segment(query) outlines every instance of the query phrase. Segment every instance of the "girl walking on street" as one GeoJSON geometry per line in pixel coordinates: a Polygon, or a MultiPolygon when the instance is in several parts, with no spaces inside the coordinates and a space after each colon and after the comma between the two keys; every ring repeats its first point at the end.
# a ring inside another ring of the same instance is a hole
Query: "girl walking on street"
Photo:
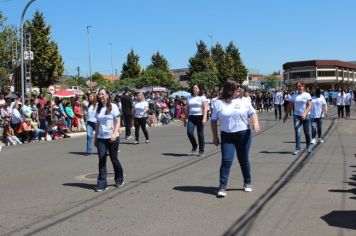
{"type": "Polygon", "coordinates": [[[87,125],[86,123],[87,139],[86,152],[86,156],[90,155],[93,151],[93,136],[97,121],[96,116],[96,105],[97,103],[95,94],[89,94],[88,101],[89,99],[88,103],[86,115],[87,125]]]}
{"type": "Polygon", "coordinates": [[[251,103],[247,98],[240,96],[240,89],[236,82],[230,80],[225,83],[222,94],[221,99],[215,102],[213,107],[213,111],[211,119],[211,126],[213,137],[213,141],[214,145],[218,146],[220,142],[217,129],[217,122],[219,119],[221,126],[221,149],[222,157],[220,169],[220,182],[217,197],[226,197],[226,189],[231,167],[233,163],[236,150],[237,153],[237,158],[239,162],[243,177],[243,187],[245,192],[251,192],[252,190],[250,169],[249,154],[252,136],[249,123],[251,120],[252,127],[257,134],[260,130],[259,122],[256,112],[251,103]]]}
{"type": "Polygon", "coordinates": [[[101,192],[108,189],[107,184],[107,170],[106,165],[107,155],[108,151],[113,166],[114,172],[115,187],[121,187],[124,183],[123,170],[120,162],[118,158],[118,151],[120,139],[119,140],[120,120],[120,113],[117,105],[111,102],[109,94],[106,90],[102,88],[98,92],[98,103],[96,113],[96,117],[97,121],[96,125],[94,145],[98,148],[99,166],[99,173],[97,181],[96,192],[101,192]]]}
{"type": "Polygon", "coordinates": [[[135,140],[134,144],[139,144],[139,134],[140,126],[142,130],[146,139],[146,143],[150,142],[148,133],[146,128],[149,106],[147,102],[144,97],[143,93],[139,92],[137,95],[137,99],[135,104],[134,107],[134,118],[135,136],[135,140]]]}
{"type": "Polygon", "coordinates": [[[321,93],[320,88],[316,88],[318,89],[312,91],[312,107],[310,112],[311,124],[312,134],[312,138],[311,142],[312,144],[316,144],[316,134],[318,134],[318,143],[322,143],[324,142],[322,138],[322,128],[323,118],[327,116],[327,104],[326,100],[322,94],[321,96],[321,93]]]}
{"type": "Polygon", "coordinates": [[[192,153],[195,154],[198,145],[194,136],[194,130],[196,126],[197,128],[199,147],[199,157],[204,157],[204,149],[205,145],[204,134],[204,126],[207,120],[208,102],[205,96],[202,95],[200,89],[198,85],[193,85],[192,90],[192,95],[187,98],[187,102],[186,111],[184,122],[184,126],[187,127],[187,134],[192,146],[192,153]]]}

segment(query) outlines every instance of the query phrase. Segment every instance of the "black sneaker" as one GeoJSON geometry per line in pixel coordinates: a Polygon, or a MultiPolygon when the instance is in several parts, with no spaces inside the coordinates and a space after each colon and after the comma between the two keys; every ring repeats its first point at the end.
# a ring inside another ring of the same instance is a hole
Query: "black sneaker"
{"type": "Polygon", "coordinates": [[[96,187],[95,190],[95,192],[102,192],[106,190],[108,190],[108,188],[109,187],[101,188],[96,187]]]}
{"type": "Polygon", "coordinates": [[[205,156],[204,152],[199,152],[199,157],[204,158],[202,157],[206,157],[205,156]]]}
{"type": "Polygon", "coordinates": [[[196,153],[196,148],[193,148],[191,151],[191,152],[194,156],[196,153]]]}

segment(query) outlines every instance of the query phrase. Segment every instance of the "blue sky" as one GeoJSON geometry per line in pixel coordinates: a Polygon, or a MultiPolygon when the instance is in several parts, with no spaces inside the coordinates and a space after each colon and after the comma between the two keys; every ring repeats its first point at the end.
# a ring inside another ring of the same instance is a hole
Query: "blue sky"
{"type": "MultiPolygon", "coordinates": [[[[111,51],[110,42],[112,46],[113,63],[119,74],[131,48],[139,55],[141,67],[146,67],[150,62],[152,54],[158,51],[168,60],[172,69],[187,67],[189,58],[195,54],[197,41],[204,40],[208,46],[217,42],[226,47],[231,40],[238,47],[246,67],[258,69],[263,73],[271,73],[277,70],[281,70],[284,62],[298,60],[325,59],[334,59],[348,61],[356,60],[356,33],[355,26],[356,0],[191,0],[132,0],[128,1],[116,0],[36,0],[30,7],[26,14],[26,19],[31,19],[36,9],[42,11],[47,23],[52,26],[52,39],[57,42],[65,63],[66,74],[75,74],[77,65],[81,67],[81,74],[85,76],[89,74],[88,50],[86,26],[91,25],[89,37],[92,62],[92,72],[98,71],[103,74],[111,74],[111,51]]],[[[19,26],[21,13],[28,0],[0,0],[0,9],[8,19],[7,23],[19,26]]]]}

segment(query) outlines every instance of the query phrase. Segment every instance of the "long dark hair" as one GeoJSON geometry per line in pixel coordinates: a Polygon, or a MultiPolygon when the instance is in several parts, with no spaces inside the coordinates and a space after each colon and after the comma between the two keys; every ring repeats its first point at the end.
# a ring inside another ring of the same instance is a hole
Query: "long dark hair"
{"type": "Polygon", "coordinates": [[[111,98],[109,92],[104,88],[100,88],[102,89],[99,89],[98,93],[99,95],[100,91],[104,90],[107,95],[108,95],[108,99],[106,104],[101,104],[103,103],[99,100],[98,101],[98,105],[96,113],[97,112],[99,114],[104,105],[106,106],[106,110],[105,115],[107,115],[111,113],[112,107],[111,102],[111,98]]]}
{"type": "Polygon", "coordinates": [[[221,95],[221,99],[223,99],[229,102],[234,98],[235,91],[238,89],[239,89],[239,84],[236,82],[231,80],[227,80],[225,84],[224,85],[223,90],[221,95]]]}
{"type": "Polygon", "coordinates": [[[315,96],[318,98],[320,98],[321,94],[321,92],[320,88],[316,88],[315,92],[315,96]]]}
{"type": "Polygon", "coordinates": [[[203,94],[202,87],[198,84],[193,84],[190,89],[189,92],[190,92],[192,96],[196,96],[194,95],[193,87],[196,86],[199,88],[199,94],[197,96],[202,96],[203,94]]]}
{"type": "Polygon", "coordinates": [[[97,98],[95,93],[92,93],[88,95],[88,107],[92,106],[91,105],[95,107],[97,103],[97,98]],[[93,102],[91,102],[89,97],[91,96],[95,97],[94,98],[93,102]]]}

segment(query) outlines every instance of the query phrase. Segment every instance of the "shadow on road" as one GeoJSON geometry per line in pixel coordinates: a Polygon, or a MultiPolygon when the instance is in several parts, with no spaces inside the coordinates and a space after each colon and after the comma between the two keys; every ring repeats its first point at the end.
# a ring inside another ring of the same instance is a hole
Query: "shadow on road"
{"type": "MultiPolygon", "coordinates": [[[[288,143],[295,144],[295,141],[285,141],[282,143],[288,143]]],[[[307,143],[302,141],[301,143],[305,144],[307,143]]]]}
{"type": "Polygon", "coordinates": [[[185,192],[197,192],[206,194],[215,195],[217,191],[217,187],[203,186],[178,186],[173,188],[175,190],[185,192]]]}
{"type": "Polygon", "coordinates": [[[333,211],[328,214],[321,217],[328,225],[341,228],[350,229],[356,230],[356,211],[333,211]]]}
{"type": "MultiPolygon", "coordinates": [[[[86,152],[67,152],[70,154],[77,155],[86,156],[86,152]]],[[[93,155],[97,155],[97,153],[92,153],[88,156],[93,155]]]]}
{"type": "Polygon", "coordinates": [[[88,189],[93,190],[96,186],[96,184],[79,183],[78,183],[64,183],[63,186],[77,187],[80,188],[88,189]]]}
{"type": "Polygon", "coordinates": [[[193,154],[179,153],[162,153],[161,155],[167,156],[178,157],[188,157],[193,156],[193,154]]]}
{"type": "Polygon", "coordinates": [[[293,152],[287,151],[262,151],[259,153],[268,154],[293,154],[293,152]]]}

